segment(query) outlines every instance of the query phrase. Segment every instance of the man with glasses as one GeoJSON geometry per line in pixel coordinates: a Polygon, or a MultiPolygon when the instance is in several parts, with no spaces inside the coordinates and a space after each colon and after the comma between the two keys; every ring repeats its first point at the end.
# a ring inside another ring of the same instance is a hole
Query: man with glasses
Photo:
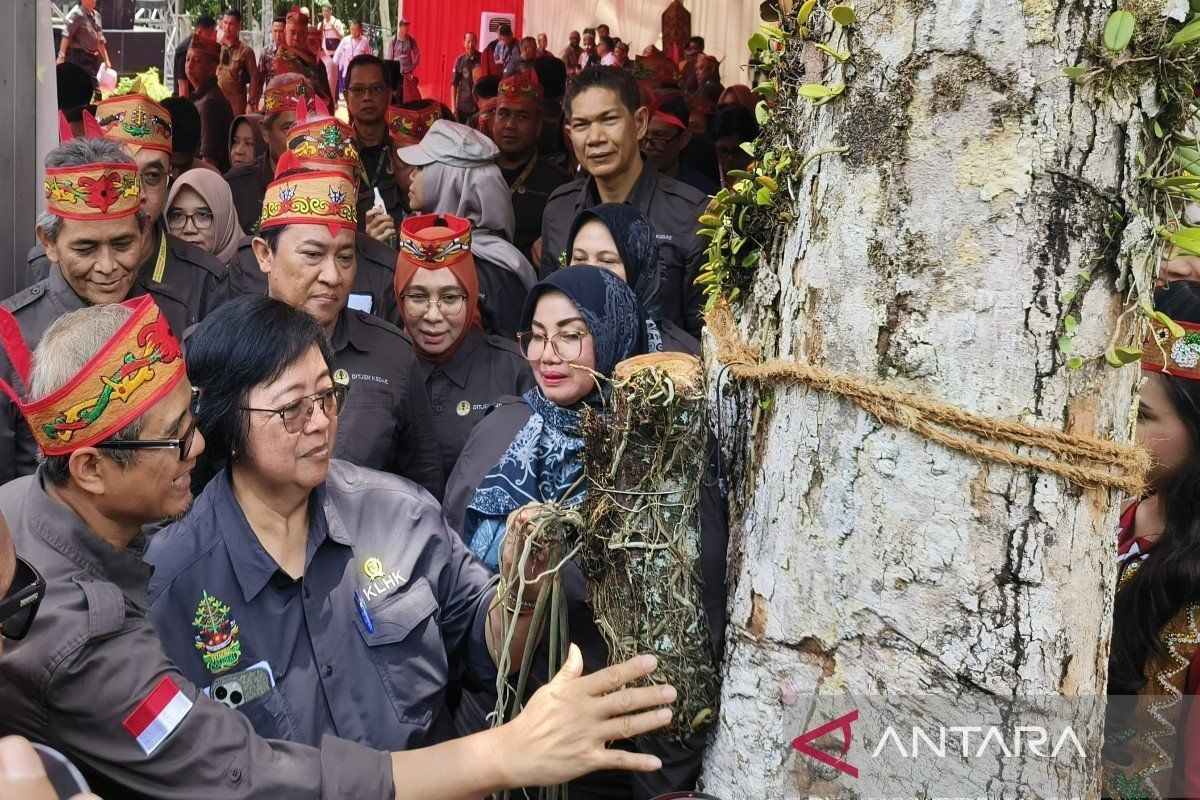
{"type": "MultiPolygon", "coordinates": [[[[6,300],[2,306],[13,315],[25,341],[35,347],[54,321],[69,312],[91,305],[119,302],[146,295],[153,295],[171,329],[180,333],[200,318],[200,306],[173,286],[149,277],[142,254],[147,233],[153,229],[141,198],[142,185],[137,164],[123,144],[103,138],[69,140],[50,152],[45,160],[47,211],[38,218],[37,233],[50,264],[48,277],[6,300]]],[[[9,395],[0,395],[0,482],[34,472],[36,467],[34,439],[9,395]]],[[[0,376],[13,385],[21,386],[12,361],[0,354],[0,376]]]]}
{"type": "MultiPolygon", "coordinates": [[[[141,208],[148,223],[132,254],[139,265],[139,274],[149,282],[167,286],[188,308],[187,325],[194,324],[227,298],[227,268],[215,256],[168,233],[160,223],[168,193],[174,125],[170,113],[161,105],[140,94],[107,97],[96,108],[96,126],[90,126],[89,136],[101,136],[123,146],[132,156],[139,172],[141,208]]],[[[52,263],[61,263],[50,257],[43,243],[29,251],[27,271],[31,284],[44,280],[51,274],[52,263]]],[[[43,330],[63,309],[46,312],[43,330]]],[[[29,297],[31,287],[13,298],[29,297]]],[[[55,258],[72,256],[59,249],[55,258]]],[[[41,291],[31,295],[36,300],[41,291]]]]}
{"type": "Polygon", "coordinates": [[[660,173],[694,187],[708,196],[717,193],[717,186],[681,162],[681,153],[692,143],[693,136],[688,127],[690,110],[680,91],[668,90],[658,96],[651,105],[647,132],[642,141],[642,155],[660,173]]]}
{"type": "MultiPolygon", "coordinates": [[[[47,586],[35,626],[22,640],[10,641],[0,668],[0,735],[18,734],[56,749],[80,767],[92,788],[102,796],[174,798],[331,798],[452,800],[525,785],[557,784],[596,768],[659,769],[659,759],[604,749],[606,739],[658,729],[670,719],[666,711],[642,711],[673,702],[676,693],[667,687],[621,689],[655,669],[655,659],[644,656],[584,678],[577,648],[551,690],[535,696],[517,719],[501,728],[412,753],[375,751],[353,741],[324,735],[317,747],[258,736],[246,717],[205,694],[171,662],[146,614],[151,569],[139,559],[145,525],[185,515],[192,501],[188,475],[206,444],[195,428],[194,398],[179,345],[152,301],[78,309],[51,326],[33,358],[8,326],[0,325],[6,350],[30,389],[30,401],[20,403],[42,451],[38,473],[0,487],[0,512],[8,520],[16,548],[43,572],[47,586]]],[[[426,499],[421,509],[437,509],[426,499]]]]}
{"type": "Polygon", "coordinates": [[[496,161],[509,188],[516,220],[516,229],[513,243],[526,257],[530,257],[533,244],[541,235],[542,218],[549,197],[559,187],[570,182],[570,176],[562,169],[540,157],[537,148],[543,130],[544,91],[533,70],[504,78],[500,83],[491,135],[499,150],[496,161]]]}
{"type": "Polygon", "coordinates": [[[277,178],[267,190],[259,232],[252,245],[261,271],[266,275],[269,295],[308,312],[323,326],[332,343],[338,368],[346,370],[355,386],[354,397],[340,420],[334,457],[365,467],[398,474],[421,485],[440,499],[444,486],[440,449],[430,408],[412,344],[389,322],[347,306],[357,273],[356,244],[356,214],[353,182],[341,173],[298,171],[299,163],[290,151],[281,159],[277,178]],[[305,199],[325,200],[337,196],[337,202],[303,203],[305,199]],[[291,197],[290,209],[280,201],[285,192],[291,197]]]}
{"type": "Polygon", "coordinates": [[[377,188],[387,212],[398,225],[406,214],[403,198],[398,188],[389,140],[386,114],[392,94],[385,80],[385,68],[382,60],[372,55],[360,55],[350,61],[345,75],[347,107],[355,133],[355,144],[360,158],[359,192],[372,198],[377,188]]]}

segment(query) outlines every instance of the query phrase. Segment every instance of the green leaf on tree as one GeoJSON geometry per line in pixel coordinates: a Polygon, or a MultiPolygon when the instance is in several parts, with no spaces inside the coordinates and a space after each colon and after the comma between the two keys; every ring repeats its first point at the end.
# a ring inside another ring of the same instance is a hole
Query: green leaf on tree
{"type": "Polygon", "coordinates": [[[836,5],[830,9],[830,15],[836,23],[845,27],[853,24],[856,20],[856,13],[852,7],[847,5],[836,5]]]}
{"type": "Polygon", "coordinates": [[[1086,67],[1078,66],[1067,66],[1063,68],[1063,74],[1071,80],[1073,81],[1077,80],[1089,71],[1086,67]]]}
{"type": "Polygon", "coordinates": [[[1064,327],[1067,332],[1073,331],[1078,327],[1079,321],[1074,315],[1069,314],[1064,319],[1064,327]]]}
{"type": "Polygon", "coordinates": [[[1132,13],[1126,10],[1117,10],[1110,15],[1105,25],[1103,33],[1103,41],[1106,48],[1113,54],[1119,53],[1127,47],[1133,36],[1135,24],[1135,20],[1132,13]]]}
{"type": "Polygon", "coordinates": [[[1114,350],[1115,356],[1122,365],[1130,364],[1139,360],[1142,358],[1143,352],[1140,348],[1118,347],[1114,350]]]}
{"type": "Polygon", "coordinates": [[[756,32],[749,38],[748,43],[749,49],[754,53],[767,49],[769,46],[769,42],[766,36],[762,33],[756,32]]]}
{"type": "Polygon", "coordinates": [[[1077,370],[1081,369],[1084,363],[1084,359],[1078,356],[1069,357],[1066,362],[1067,368],[1071,370],[1077,370]]]}
{"type": "Polygon", "coordinates": [[[1074,348],[1074,342],[1072,337],[1068,336],[1059,336],[1057,342],[1059,351],[1064,354],[1068,354],[1072,352],[1074,348]]]}
{"type": "Polygon", "coordinates": [[[1177,48],[1193,44],[1200,40],[1200,18],[1193,21],[1178,31],[1166,45],[1167,48],[1177,48]]]}

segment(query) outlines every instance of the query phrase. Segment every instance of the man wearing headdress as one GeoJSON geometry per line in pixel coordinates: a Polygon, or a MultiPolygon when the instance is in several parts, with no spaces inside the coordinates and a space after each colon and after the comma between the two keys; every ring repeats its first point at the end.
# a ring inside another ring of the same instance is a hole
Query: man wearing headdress
{"type": "Polygon", "coordinates": [[[273,73],[277,75],[292,73],[301,75],[315,91],[318,96],[331,103],[333,95],[329,85],[326,70],[308,44],[309,28],[307,15],[303,14],[300,9],[293,7],[285,16],[284,42],[277,50],[273,60],[273,73]]]}
{"type": "Polygon", "coordinates": [[[542,219],[549,196],[559,187],[571,181],[570,175],[539,156],[537,146],[542,132],[544,92],[533,70],[504,78],[500,83],[491,135],[499,150],[496,161],[508,185],[516,220],[516,230],[513,243],[526,257],[531,257],[531,247],[541,234],[542,219]]]}
{"type": "MultiPolygon", "coordinates": [[[[119,302],[147,295],[154,297],[169,328],[181,332],[199,316],[180,292],[149,277],[140,270],[142,243],[151,224],[142,203],[142,187],[137,164],[122,144],[105,138],[76,138],[62,144],[47,154],[45,189],[47,209],[38,219],[37,235],[51,264],[48,277],[4,301],[3,306],[12,314],[26,342],[34,347],[55,320],[71,311],[95,304],[119,302]]],[[[10,396],[0,394],[0,483],[34,472],[37,466],[35,439],[10,396]]],[[[0,376],[11,384],[25,389],[19,367],[0,354],[0,376]]]]}
{"type": "MultiPolygon", "coordinates": [[[[141,276],[151,282],[168,287],[188,308],[186,324],[195,324],[227,297],[227,268],[215,256],[170,234],[160,222],[166,201],[171,165],[170,161],[176,129],[170,114],[164,106],[136,91],[142,87],[135,83],[135,94],[109,96],[97,106],[95,119],[88,113],[84,118],[85,136],[110,140],[123,148],[136,164],[140,183],[140,206],[147,224],[131,254],[141,276]]],[[[38,244],[28,254],[28,283],[32,285],[49,277],[55,264],[64,263],[57,254],[38,244]]],[[[70,136],[64,131],[62,135],[65,142],[70,136]]]]}

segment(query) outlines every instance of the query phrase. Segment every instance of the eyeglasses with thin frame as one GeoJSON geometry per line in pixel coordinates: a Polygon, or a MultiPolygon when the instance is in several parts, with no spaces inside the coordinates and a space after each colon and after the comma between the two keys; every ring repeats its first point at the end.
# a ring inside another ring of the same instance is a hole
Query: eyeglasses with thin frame
{"type": "Polygon", "coordinates": [[[401,295],[406,311],[411,316],[424,316],[428,311],[432,302],[443,316],[452,316],[457,314],[462,310],[467,295],[456,293],[445,294],[435,299],[431,299],[428,295],[419,293],[406,293],[401,295]]]}
{"type": "Polygon", "coordinates": [[[378,83],[369,85],[352,85],[347,88],[348,94],[357,98],[361,98],[369,93],[376,96],[380,96],[388,92],[388,88],[383,84],[378,83]]]}
{"type": "Polygon", "coordinates": [[[139,172],[139,177],[142,184],[147,188],[158,188],[164,185],[169,178],[169,172],[166,172],[155,166],[146,170],[139,172]]]}
{"type": "Polygon", "coordinates": [[[191,451],[197,425],[197,418],[201,393],[199,388],[193,387],[189,407],[190,420],[187,428],[181,437],[169,439],[133,440],[106,440],[96,445],[98,448],[112,450],[174,449],[178,449],[180,462],[186,461],[191,451]]]}
{"type": "Polygon", "coordinates": [[[562,331],[551,337],[546,337],[544,333],[530,330],[517,333],[517,338],[523,353],[528,360],[537,361],[543,357],[547,340],[557,357],[568,362],[574,361],[579,358],[582,351],[582,343],[590,333],[574,331],[562,331]]]}
{"type": "Polygon", "coordinates": [[[45,593],[46,582],[37,569],[22,558],[17,557],[15,574],[7,594],[0,600],[0,633],[5,639],[18,640],[23,639],[28,633],[45,593]]]}
{"type": "Polygon", "coordinates": [[[214,216],[210,209],[201,209],[192,214],[185,213],[180,209],[169,209],[166,215],[167,227],[172,230],[183,230],[190,220],[197,231],[211,228],[214,216]]]}
{"type": "Polygon", "coordinates": [[[290,434],[299,433],[312,417],[315,407],[319,404],[323,413],[330,418],[336,418],[344,406],[349,389],[348,377],[344,382],[338,382],[335,376],[335,385],[329,389],[303,397],[280,408],[270,408],[240,407],[241,410],[278,415],[284,426],[285,431],[290,434]]]}

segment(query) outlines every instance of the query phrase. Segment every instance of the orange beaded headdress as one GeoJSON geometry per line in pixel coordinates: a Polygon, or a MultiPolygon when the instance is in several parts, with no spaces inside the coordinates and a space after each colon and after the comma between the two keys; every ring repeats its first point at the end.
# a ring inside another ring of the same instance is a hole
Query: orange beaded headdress
{"type": "Polygon", "coordinates": [[[355,143],[355,133],[353,128],[330,114],[322,101],[317,98],[314,102],[314,117],[309,118],[307,104],[296,104],[296,121],[287,134],[287,148],[296,155],[303,166],[321,169],[330,166],[358,167],[359,158],[355,143]]]}
{"type": "Polygon", "coordinates": [[[393,144],[398,147],[409,146],[420,143],[434,122],[442,118],[440,103],[435,100],[426,100],[415,103],[411,103],[409,107],[395,105],[387,107],[386,118],[389,136],[393,144]]]}
{"type": "MultiPolygon", "coordinates": [[[[0,387],[20,409],[42,453],[47,456],[65,455],[81,448],[97,445],[117,433],[145,413],[176,386],[186,373],[179,343],[152,298],[147,295],[124,303],[133,313],[120,329],[71,381],[43,398],[26,403],[7,382],[0,380],[0,387]]],[[[29,385],[32,357],[15,318],[6,309],[0,308],[0,339],[18,376],[25,385],[29,385]]]]}
{"type": "Polygon", "coordinates": [[[466,293],[467,324],[447,351],[436,355],[422,352],[422,357],[437,364],[445,363],[472,328],[483,329],[478,305],[479,295],[478,275],[471,251],[471,222],[467,219],[450,215],[429,214],[406,218],[401,224],[399,250],[393,286],[396,297],[403,299],[405,291],[419,269],[436,270],[445,268],[458,280],[466,293]]]}
{"type": "Polygon", "coordinates": [[[1200,325],[1183,322],[1174,322],[1178,336],[1173,333],[1171,328],[1153,318],[1150,322],[1151,328],[1143,347],[1142,364],[1143,370],[1165,373],[1172,376],[1195,380],[1200,380],[1200,325]]]}
{"type": "Polygon", "coordinates": [[[500,83],[496,100],[498,105],[520,106],[532,110],[543,110],[544,91],[533,69],[525,72],[513,74],[503,79],[500,83]]]}
{"type": "Polygon", "coordinates": [[[356,189],[353,181],[340,171],[307,171],[290,149],[281,156],[277,165],[276,178],[267,188],[258,225],[259,230],[293,224],[322,224],[327,226],[332,236],[340,229],[357,230],[356,189]]]}
{"type": "Polygon", "coordinates": [[[124,143],[134,152],[143,147],[168,153],[172,153],[172,125],[170,113],[160,104],[141,94],[134,94],[109,97],[101,101],[96,108],[96,120],[104,137],[124,143]]]}

